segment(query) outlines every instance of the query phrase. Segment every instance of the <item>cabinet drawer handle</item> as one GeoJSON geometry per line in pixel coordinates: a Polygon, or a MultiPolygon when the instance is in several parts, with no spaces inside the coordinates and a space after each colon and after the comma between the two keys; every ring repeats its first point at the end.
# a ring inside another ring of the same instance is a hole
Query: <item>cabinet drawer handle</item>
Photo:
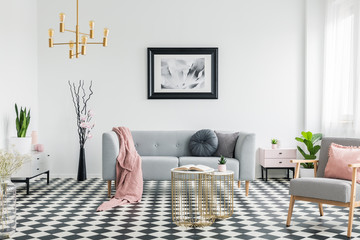
{"type": "Polygon", "coordinates": [[[282,164],[281,160],[279,163],[280,164],[282,164]]]}
{"type": "Polygon", "coordinates": [[[282,152],[279,152],[279,154],[282,154],[282,152]]]}
{"type": "Polygon", "coordinates": [[[37,160],[40,160],[40,158],[37,158],[37,160]]]}
{"type": "Polygon", "coordinates": [[[46,155],[49,157],[51,155],[46,155]]]}
{"type": "Polygon", "coordinates": [[[39,168],[36,169],[39,170],[39,168]]]}

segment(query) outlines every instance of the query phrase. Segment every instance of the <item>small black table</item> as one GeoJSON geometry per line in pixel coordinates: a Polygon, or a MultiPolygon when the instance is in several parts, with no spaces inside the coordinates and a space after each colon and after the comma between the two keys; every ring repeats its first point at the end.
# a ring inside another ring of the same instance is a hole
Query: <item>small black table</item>
{"type": "Polygon", "coordinates": [[[30,179],[37,177],[43,174],[47,174],[47,185],[49,185],[50,179],[50,172],[48,169],[48,171],[41,173],[31,177],[27,177],[24,179],[12,179],[11,181],[13,182],[17,182],[26,183],[26,191],[27,195],[29,195],[30,185],[30,179]]]}
{"type": "Polygon", "coordinates": [[[268,169],[287,169],[287,179],[290,179],[290,176],[289,171],[292,170],[293,175],[293,179],[294,177],[295,168],[293,167],[286,168],[282,167],[281,168],[277,167],[270,167],[264,168],[266,167],[261,166],[261,177],[263,181],[264,179],[264,170],[265,172],[265,181],[269,180],[268,179],[268,169]]]}

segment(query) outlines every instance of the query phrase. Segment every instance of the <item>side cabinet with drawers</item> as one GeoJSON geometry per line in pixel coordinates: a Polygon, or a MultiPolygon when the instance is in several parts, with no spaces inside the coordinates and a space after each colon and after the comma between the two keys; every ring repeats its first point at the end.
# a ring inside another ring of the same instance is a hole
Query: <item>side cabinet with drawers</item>
{"type": "Polygon", "coordinates": [[[268,176],[268,169],[287,169],[287,177],[289,180],[289,170],[293,170],[293,177],[294,175],[295,168],[296,164],[295,163],[291,163],[290,160],[295,159],[296,159],[296,149],[262,149],[261,147],[260,152],[260,160],[262,179],[264,179],[264,170],[265,172],[265,179],[267,182],[268,176]]]}
{"type": "Polygon", "coordinates": [[[34,178],[43,174],[47,174],[47,184],[49,184],[49,179],[50,175],[49,166],[50,155],[47,154],[43,152],[31,152],[30,157],[31,155],[30,159],[26,160],[18,171],[12,175],[12,179],[11,177],[12,182],[22,182],[26,183],[26,186],[27,194],[29,194],[30,183],[30,179],[34,178]]]}

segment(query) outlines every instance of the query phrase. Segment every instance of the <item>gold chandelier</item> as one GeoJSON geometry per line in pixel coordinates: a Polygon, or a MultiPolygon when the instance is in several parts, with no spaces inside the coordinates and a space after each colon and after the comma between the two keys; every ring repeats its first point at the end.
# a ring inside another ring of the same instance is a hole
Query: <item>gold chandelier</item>
{"type": "Polygon", "coordinates": [[[60,18],[60,33],[69,32],[75,33],[76,37],[75,43],[72,39],[67,43],[54,43],[53,37],[54,35],[54,31],[53,29],[49,29],[49,47],[51,48],[55,46],[53,45],[69,45],[70,48],[69,53],[69,58],[72,59],[75,55],[77,59],[78,58],[80,54],[85,56],[86,52],[86,48],[87,44],[102,44],[104,48],[105,47],[107,46],[107,38],[109,33],[109,29],[108,28],[104,28],[104,34],[103,41],[101,42],[88,42],[88,37],[93,40],[94,36],[94,28],[95,22],[93,21],[89,21],[90,30],[89,34],[80,32],[79,23],[79,0],[77,0],[77,12],[76,29],[75,31],[71,30],[65,29],[65,15],[66,14],[62,13],[59,14],[60,18]],[[74,48],[75,45],[75,54],[73,49],[74,48]],[[80,35],[82,35],[81,40],[80,39],[80,35]],[[80,49],[80,43],[81,45],[81,52],[80,49]]]}

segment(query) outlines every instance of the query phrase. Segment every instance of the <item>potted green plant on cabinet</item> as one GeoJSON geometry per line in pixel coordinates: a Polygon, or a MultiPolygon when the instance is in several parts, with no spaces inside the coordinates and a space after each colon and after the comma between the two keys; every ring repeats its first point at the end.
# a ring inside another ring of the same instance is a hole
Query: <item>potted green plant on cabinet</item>
{"type": "MultiPolygon", "coordinates": [[[[298,151],[299,151],[304,158],[304,159],[308,160],[312,160],[316,159],[316,155],[319,151],[321,147],[319,146],[321,145],[315,145],[316,143],[322,139],[322,134],[320,133],[313,134],[313,133],[309,131],[307,132],[304,131],[300,134],[303,136],[294,138],[299,142],[301,142],[306,146],[308,153],[307,153],[299,146],[297,146],[298,151]]],[[[300,177],[313,177],[314,175],[314,164],[312,163],[301,163],[300,173],[300,177]]]]}
{"type": "Polygon", "coordinates": [[[24,111],[22,107],[21,107],[19,113],[17,104],[15,104],[16,122],[16,126],[17,136],[15,137],[10,138],[10,148],[20,154],[26,154],[30,153],[31,149],[31,137],[27,137],[26,135],[30,121],[30,110],[27,111],[25,106],[24,111]]]}
{"type": "Polygon", "coordinates": [[[278,149],[278,139],[271,139],[272,149],[278,149]]]}

